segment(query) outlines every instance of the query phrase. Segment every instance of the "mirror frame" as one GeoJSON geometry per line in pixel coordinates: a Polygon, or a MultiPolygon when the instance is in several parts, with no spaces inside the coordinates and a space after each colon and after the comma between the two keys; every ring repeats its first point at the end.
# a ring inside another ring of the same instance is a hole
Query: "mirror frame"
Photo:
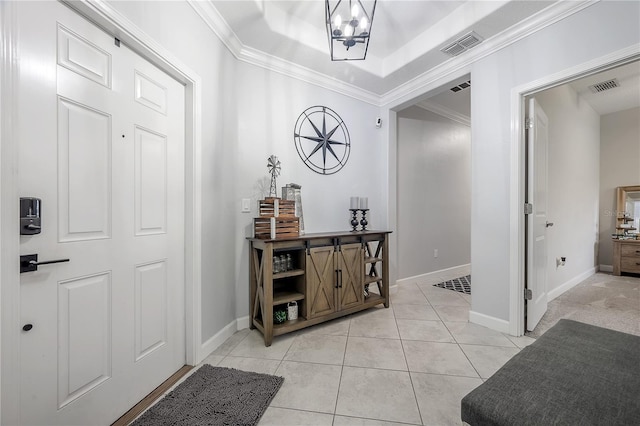
{"type": "Polygon", "coordinates": [[[616,196],[617,200],[616,207],[616,213],[615,234],[611,234],[614,239],[633,239],[640,240],[640,235],[636,229],[633,234],[627,234],[621,226],[622,224],[628,222],[623,219],[626,213],[625,206],[627,198],[627,193],[632,192],[640,192],[640,185],[634,185],[630,186],[619,186],[616,191],[616,196]]]}
{"type": "Polygon", "coordinates": [[[633,186],[625,186],[617,187],[617,194],[616,215],[616,219],[620,219],[624,217],[626,196],[627,192],[640,192],[640,185],[633,186]]]}

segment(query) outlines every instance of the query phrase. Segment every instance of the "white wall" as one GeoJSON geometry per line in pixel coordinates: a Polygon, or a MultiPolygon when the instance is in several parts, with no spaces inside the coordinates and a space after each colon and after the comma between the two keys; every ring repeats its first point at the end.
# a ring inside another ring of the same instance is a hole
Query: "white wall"
{"type": "Polygon", "coordinates": [[[305,233],[350,230],[350,217],[349,206],[350,196],[366,196],[369,200],[369,213],[367,217],[370,229],[386,229],[386,222],[383,195],[386,184],[386,167],[385,148],[382,142],[383,130],[375,128],[375,119],[380,116],[379,108],[313,85],[246,63],[239,63],[237,76],[238,82],[238,109],[237,150],[233,178],[236,183],[236,193],[232,204],[236,210],[236,283],[236,310],[238,318],[249,314],[248,271],[249,243],[244,239],[252,234],[252,219],[256,214],[254,202],[264,196],[259,189],[262,180],[268,183],[267,158],[274,153],[282,163],[282,173],[277,182],[278,190],[287,183],[293,182],[301,185],[305,233]],[[297,154],[293,137],[296,120],[305,109],[317,105],[324,105],[334,110],[344,121],[350,134],[351,152],[348,161],[342,170],[332,175],[320,175],[307,168],[297,154]],[[252,198],[252,214],[239,213],[241,198],[252,198]]]}
{"type": "Polygon", "coordinates": [[[600,116],[567,84],[534,95],[549,118],[548,172],[548,211],[547,220],[554,223],[553,227],[547,228],[547,293],[553,298],[593,273],[597,264],[598,224],[599,216],[600,116]],[[556,258],[566,257],[565,266],[557,266],[556,258]]]}
{"type": "Polygon", "coordinates": [[[612,267],[613,249],[611,239],[611,234],[615,233],[616,201],[616,187],[623,186],[640,185],[640,108],[635,108],[601,116],[600,193],[600,227],[599,264],[612,267]]]}
{"type": "Polygon", "coordinates": [[[502,326],[510,319],[510,292],[518,286],[510,282],[511,268],[518,266],[510,263],[510,239],[512,232],[517,232],[518,223],[511,223],[510,207],[520,201],[511,198],[510,189],[512,151],[518,149],[511,137],[511,89],[527,84],[638,43],[640,39],[640,27],[637,20],[640,15],[640,2],[598,2],[597,3],[474,63],[471,70],[473,80],[471,100],[472,123],[472,184],[471,259],[474,277],[474,294],[472,300],[472,311],[502,326]]]}
{"type": "Polygon", "coordinates": [[[375,120],[380,114],[379,108],[304,82],[236,60],[186,2],[115,2],[111,4],[202,77],[202,225],[202,342],[206,341],[234,321],[249,314],[248,245],[246,237],[251,235],[252,218],[256,215],[254,202],[251,215],[240,213],[241,198],[261,199],[261,182],[268,177],[266,161],[271,154],[278,156],[282,164],[282,174],[278,181],[278,188],[289,182],[301,183],[306,233],[349,229],[349,196],[368,196],[371,227],[386,228],[386,218],[383,203],[386,162],[381,130],[375,128],[375,120]],[[335,110],[345,122],[351,135],[351,155],[346,166],[335,175],[322,176],[309,170],[298,157],[293,140],[293,130],[296,120],[303,110],[313,105],[325,105],[335,110]]]}
{"type": "Polygon", "coordinates": [[[471,166],[470,127],[418,107],[412,107],[398,113],[398,236],[398,279],[413,277],[440,270],[470,263],[471,166]],[[434,258],[434,249],[438,249],[438,257],[434,258]]]}
{"type": "MultiPolygon", "coordinates": [[[[237,318],[246,315],[247,290],[246,241],[240,239],[246,234],[250,217],[239,215],[239,199],[253,195],[253,183],[266,174],[260,165],[272,153],[282,157],[284,168],[282,183],[297,179],[302,184],[306,224],[309,232],[339,228],[350,195],[370,196],[373,227],[393,229],[397,224],[389,223],[381,201],[396,196],[387,193],[388,167],[383,160],[381,133],[367,126],[379,115],[377,108],[275,73],[237,62],[218,39],[185,2],[113,2],[109,3],[202,77],[202,198],[203,202],[202,337],[205,341],[237,318]],[[294,149],[291,134],[295,120],[304,107],[323,103],[334,107],[349,125],[353,143],[352,156],[345,171],[329,177],[305,175],[299,163],[298,170],[286,168],[297,161],[290,150],[294,149]],[[242,182],[233,182],[241,174],[242,182]],[[283,90],[289,97],[278,95],[283,90]],[[238,166],[247,173],[238,173],[238,166]]],[[[472,89],[472,182],[471,259],[474,266],[474,296],[471,309],[481,314],[506,320],[509,312],[509,206],[510,155],[513,148],[510,138],[510,92],[512,88],[634,44],[640,39],[637,17],[640,13],[638,2],[612,2],[598,3],[474,63],[471,70],[474,78],[472,89]]]]}

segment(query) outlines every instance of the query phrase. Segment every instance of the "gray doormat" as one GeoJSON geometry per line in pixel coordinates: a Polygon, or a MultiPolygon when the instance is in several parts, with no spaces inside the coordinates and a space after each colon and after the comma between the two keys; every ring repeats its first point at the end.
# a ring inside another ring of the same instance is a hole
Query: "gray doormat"
{"type": "Polygon", "coordinates": [[[447,289],[452,290],[466,294],[471,294],[471,275],[466,276],[457,278],[439,283],[433,285],[438,287],[447,289]]]}
{"type": "Polygon", "coordinates": [[[186,426],[215,425],[256,425],[285,379],[280,377],[213,366],[205,364],[131,424],[135,426],[184,425],[186,426]]]}

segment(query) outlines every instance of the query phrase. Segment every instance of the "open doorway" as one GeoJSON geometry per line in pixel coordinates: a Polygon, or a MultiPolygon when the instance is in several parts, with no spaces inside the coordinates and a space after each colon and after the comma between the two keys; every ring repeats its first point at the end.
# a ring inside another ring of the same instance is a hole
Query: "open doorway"
{"type": "Polygon", "coordinates": [[[471,164],[471,111],[470,97],[471,78],[468,74],[438,88],[427,98],[397,112],[397,221],[398,283],[415,282],[430,285],[464,277],[461,286],[470,274],[471,164]]]}
{"type": "MultiPolygon", "coordinates": [[[[532,114],[530,103],[533,98],[548,118],[548,142],[545,171],[539,167],[541,154],[536,155],[532,128],[527,128],[527,198],[525,202],[532,203],[533,214],[526,216],[526,288],[535,291],[525,297],[524,326],[535,338],[561,318],[572,318],[629,332],[637,327],[640,311],[636,294],[640,289],[640,280],[636,277],[621,281],[606,274],[612,271],[613,246],[611,236],[616,233],[616,187],[640,184],[640,63],[635,61],[527,95],[525,99],[527,118],[532,114]],[[533,233],[539,211],[535,204],[535,197],[546,197],[545,224],[539,236],[533,233]],[[532,250],[541,235],[545,243],[545,250],[532,250]],[[546,174],[545,179],[533,179],[536,174],[546,174]],[[534,312],[541,309],[545,315],[540,318],[534,312]],[[544,282],[544,288],[535,290],[539,282],[544,282]]],[[[527,127],[537,125],[527,121],[527,127]]]]}

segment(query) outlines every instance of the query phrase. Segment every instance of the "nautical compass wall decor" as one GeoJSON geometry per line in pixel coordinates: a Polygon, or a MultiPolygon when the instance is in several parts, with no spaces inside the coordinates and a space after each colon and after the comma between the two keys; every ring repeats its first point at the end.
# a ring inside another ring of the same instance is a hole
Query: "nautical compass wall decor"
{"type": "Polygon", "coordinates": [[[314,106],[305,110],[298,118],[294,130],[294,140],[298,154],[307,167],[319,174],[328,175],[338,172],[347,162],[350,152],[350,138],[348,130],[344,122],[336,112],[325,106],[314,106]]]}

